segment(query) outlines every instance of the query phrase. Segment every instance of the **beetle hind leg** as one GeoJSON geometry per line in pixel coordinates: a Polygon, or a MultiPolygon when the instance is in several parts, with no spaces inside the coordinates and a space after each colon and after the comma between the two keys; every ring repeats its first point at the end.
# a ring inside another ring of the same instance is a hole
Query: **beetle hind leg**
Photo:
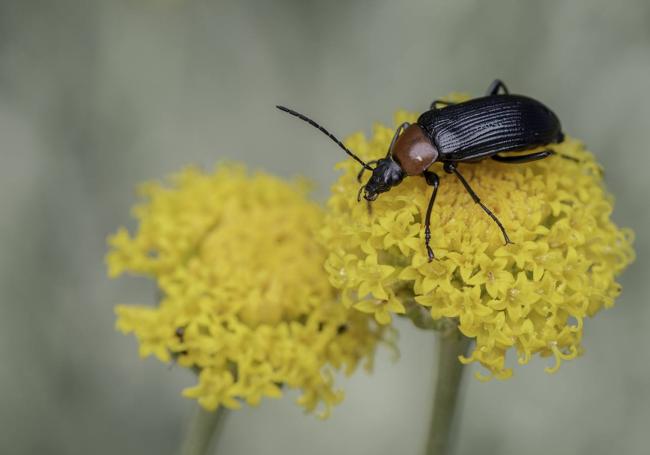
{"type": "Polygon", "coordinates": [[[502,156],[497,154],[492,156],[491,159],[502,163],[511,164],[518,164],[530,162],[546,158],[552,156],[557,156],[564,159],[578,163],[582,162],[578,159],[552,150],[547,149],[539,152],[523,155],[506,156],[502,156]]]}
{"type": "Polygon", "coordinates": [[[444,171],[450,174],[453,173],[457,177],[476,204],[478,204],[492,219],[496,223],[500,229],[504,238],[505,244],[511,244],[513,243],[510,239],[503,225],[493,212],[487,207],[483,204],[477,194],[473,190],[465,179],[460,173],[457,169],[454,163],[450,162],[444,162],[444,171]]]}
{"type": "Polygon", "coordinates": [[[502,163],[513,164],[525,163],[542,159],[546,158],[554,154],[555,152],[548,150],[543,150],[538,152],[522,155],[502,156],[498,154],[492,155],[491,159],[502,163]]]}
{"type": "Polygon", "coordinates": [[[578,163],[582,163],[582,161],[580,159],[554,151],[550,151],[551,153],[551,155],[555,155],[566,160],[573,161],[571,162],[578,163]]]}

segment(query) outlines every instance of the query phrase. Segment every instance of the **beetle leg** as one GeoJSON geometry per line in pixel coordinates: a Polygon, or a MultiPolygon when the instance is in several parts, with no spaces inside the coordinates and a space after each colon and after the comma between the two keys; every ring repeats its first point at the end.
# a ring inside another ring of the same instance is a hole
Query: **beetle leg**
{"type": "Polygon", "coordinates": [[[504,227],[500,221],[481,201],[477,194],[473,190],[465,179],[456,168],[455,164],[451,162],[444,162],[444,168],[445,172],[455,174],[474,201],[476,203],[493,219],[500,229],[503,235],[506,245],[513,242],[510,240],[504,227]]]}
{"type": "Polygon", "coordinates": [[[430,246],[431,233],[430,226],[430,222],[431,214],[434,202],[437,194],[439,182],[439,177],[434,172],[430,171],[424,171],[423,175],[428,185],[433,186],[433,191],[428,206],[425,218],[425,244],[429,261],[430,262],[434,259],[434,255],[433,251],[430,246]]]}
{"type": "Polygon", "coordinates": [[[357,202],[360,202],[362,197],[362,193],[364,190],[366,186],[367,185],[364,185],[360,187],[357,195],[357,202]]]}
{"type": "Polygon", "coordinates": [[[435,100],[430,104],[430,109],[437,109],[438,107],[438,105],[448,106],[457,104],[458,103],[443,100],[439,99],[435,100]]]}
{"type": "Polygon", "coordinates": [[[539,152],[521,156],[511,156],[505,157],[497,155],[493,155],[492,159],[505,163],[510,162],[514,163],[517,162],[523,163],[545,158],[551,156],[557,156],[564,159],[578,163],[581,163],[582,161],[574,157],[557,152],[553,150],[548,149],[539,152]],[[514,160],[510,160],[510,158],[520,158],[522,161],[514,160]]]}
{"type": "Polygon", "coordinates": [[[551,155],[555,155],[564,159],[575,162],[576,163],[581,163],[582,161],[574,157],[569,156],[558,152],[553,151],[549,151],[551,152],[551,155]]]}
{"type": "Polygon", "coordinates": [[[506,156],[502,156],[497,154],[492,156],[491,158],[496,161],[504,163],[513,164],[524,163],[546,158],[550,156],[557,156],[567,160],[578,163],[582,162],[578,159],[552,150],[547,150],[542,151],[525,155],[506,156]]]}
{"type": "Polygon", "coordinates": [[[494,160],[502,163],[515,164],[521,163],[525,163],[546,158],[554,154],[554,152],[550,150],[541,151],[524,155],[503,156],[496,154],[491,157],[494,160]]]}
{"type": "Polygon", "coordinates": [[[509,91],[504,83],[499,79],[495,79],[490,85],[487,91],[487,95],[490,96],[497,95],[499,94],[499,90],[502,89],[504,94],[509,94],[509,91]]]}
{"type": "MultiPolygon", "coordinates": [[[[362,167],[357,176],[357,180],[361,183],[363,175],[366,169],[365,167],[362,167]]],[[[369,166],[377,164],[378,160],[375,160],[365,163],[369,166]]]]}
{"type": "Polygon", "coordinates": [[[402,131],[410,126],[410,123],[406,122],[404,122],[397,128],[393,137],[387,153],[386,158],[387,158],[391,155],[393,147],[402,131]]]}

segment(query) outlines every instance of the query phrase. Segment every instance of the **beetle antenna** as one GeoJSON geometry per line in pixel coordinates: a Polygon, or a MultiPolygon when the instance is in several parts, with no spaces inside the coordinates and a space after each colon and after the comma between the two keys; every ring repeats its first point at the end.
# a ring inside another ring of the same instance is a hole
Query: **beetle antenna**
{"type": "Polygon", "coordinates": [[[357,156],[352,152],[337,138],[331,133],[323,127],[308,117],[293,110],[283,106],[278,105],[275,107],[280,110],[288,113],[308,123],[318,129],[326,135],[331,139],[351,157],[361,164],[365,169],[372,171],[373,169],[366,163],[357,156]]]}

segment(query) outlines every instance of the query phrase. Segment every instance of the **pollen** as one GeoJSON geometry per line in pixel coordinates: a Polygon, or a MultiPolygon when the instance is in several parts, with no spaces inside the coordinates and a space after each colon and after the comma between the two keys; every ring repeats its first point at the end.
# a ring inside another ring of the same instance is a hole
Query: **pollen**
{"type": "Polygon", "coordinates": [[[198,373],[197,384],[182,391],[183,395],[196,400],[209,411],[222,406],[235,409],[243,404],[256,405],[264,398],[278,398],[288,389],[301,390],[299,405],[324,417],[343,397],[343,392],[335,387],[333,379],[338,370],[350,375],[361,365],[371,368],[376,345],[382,340],[383,328],[377,325],[372,317],[342,305],[323,268],[327,252],[314,238],[323,221],[323,209],[307,199],[307,184],[301,181],[287,182],[263,173],[250,174],[238,165],[219,165],[212,174],[189,168],[172,177],[168,183],[147,183],[140,187],[141,202],[132,210],[138,223],[134,235],[122,228],[109,238],[108,269],[112,277],[125,273],[141,275],[153,280],[159,290],[159,300],[152,306],[120,305],[116,307],[117,329],[124,333],[133,333],[139,341],[141,357],[152,355],[164,362],[172,362],[198,373]]]}
{"type": "MultiPolygon", "coordinates": [[[[474,202],[454,176],[444,173],[435,163],[431,169],[440,175],[440,187],[431,217],[431,245],[437,258],[429,263],[426,252],[423,223],[432,188],[420,177],[410,177],[374,201],[371,210],[356,201],[358,164],[348,159],[335,166],[342,174],[333,186],[321,238],[329,253],[326,263],[331,283],[343,293],[347,305],[376,316],[378,323],[385,324],[415,305],[425,308],[434,322],[449,319],[457,322],[460,332],[474,340],[474,348],[462,362],[482,364],[487,373],[480,378],[510,378],[513,369],[505,363],[507,354],[513,352],[521,365],[527,363],[533,356],[550,357],[548,372],[556,372],[562,361],[573,359],[583,352],[582,333],[585,320],[612,305],[622,289],[615,279],[634,259],[632,230],[617,227],[611,219],[613,200],[604,187],[601,167],[581,141],[567,136],[563,143],[551,145],[555,151],[574,160],[554,156],[530,163],[513,165],[487,160],[458,167],[482,201],[502,222],[514,243],[505,245],[499,228],[474,202]]],[[[396,127],[405,121],[413,123],[418,118],[414,113],[397,112],[393,128],[376,124],[369,138],[358,132],[346,140],[346,145],[367,162],[385,156],[396,127]]],[[[453,96],[451,101],[462,101],[467,97],[453,96]]]]}

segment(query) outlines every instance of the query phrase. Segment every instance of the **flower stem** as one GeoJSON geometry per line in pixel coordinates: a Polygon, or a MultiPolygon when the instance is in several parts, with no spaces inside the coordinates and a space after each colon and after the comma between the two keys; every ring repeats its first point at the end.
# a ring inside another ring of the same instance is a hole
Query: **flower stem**
{"type": "Polygon", "coordinates": [[[448,455],[452,439],[451,436],[464,366],[458,359],[458,356],[467,354],[471,340],[460,333],[454,325],[453,330],[438,331],[439,352],[438,359],[437,379],[435,391],[434,405],[427,445],[426,455],[448,455]]]}
{"type": "Polygon", "coordinates": [[[208,451],[213,443],[218,440],[227,413],[227,409],[222,406],[215,411],[211,412],[205,410],[199,406],[188,427],[186,436],[181,448],[180,455],[205,455],[208,451]]]}

